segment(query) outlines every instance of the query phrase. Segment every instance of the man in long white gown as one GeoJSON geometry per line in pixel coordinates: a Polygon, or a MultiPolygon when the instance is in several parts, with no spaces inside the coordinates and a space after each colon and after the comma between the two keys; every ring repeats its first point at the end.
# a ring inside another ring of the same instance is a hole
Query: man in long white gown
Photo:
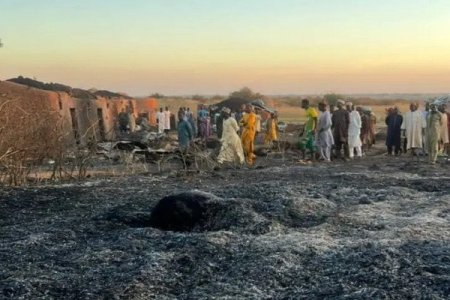
{"type": "Polygon", "coordinates": [[[164,130],[167,134],[171,129],[171,112],[170,112],[168,107],[165,107],[164,116],[164,130]]]}
{"type": "Polygon", "coordinates": [[[439,143],[440,149],[440,154],[446,154],[445,151],[448,150],[449,141],[450,137],[449,138],[448,121],[448,116],[446,111],[447,107],[448,106],[444,103],[440,103],[438,107],[439,111],[442,115],[442,121],[440,133],[440,139],[439,143]]]}
{"type": "Polygon", "coordinates": [[[245,161],[243,148],[241,140],[237,132],[239,131],[239,127],[236,120],[231,117],[231,110],[227,108],[222,109],[223,119],[223,128],[221,141],[222,143],[221,147],[220,152],[217,159],[220,164],[227,162],[232,163],[238,162],[242,165],[245,161]]]}
{"type": "Polygon", "coordinates": [[[359,112],[355,110],[353,104],[348,101],[346,105],[349,112],[350,121],[348,131],[349,158],[353,160],[355,149],[358,158],[362,158],[362,144],[360,136],[362,123],[361,118],[359,112]]]}
{"type": "Polygon", "coordinates": [[[326,104],[322,102],[318,106],[319,110],[321,113],[318,119],[317,130],[317,145],[321,159],[327,162],[330,162],[331,156],[331,149],[334,143],[333,134],[331,130],[332,121],[331,120],[331,116],[330,112],[326,108],[326,104]]]}
{"type": "Polygon", "coordinates": [[[407,150],[411,149],[413,155],[416,155],[416,149],[422,148],[422,143],[425,127],[426,129],[426,121],[423,116],[423,115],[418,109],[418,103],[410,103],[410,111],[406,113],[404,117],[404,121],[401,128],[405,135],[407,140],[407,150]]]}
{"type": "Polygon", "coordinates": [[[163,111],[163,108],[161,107],[159,112],[157,113],[158,129],[158,133],[162,133],[164,132],[165,120],[165,115],[163,111]]]}

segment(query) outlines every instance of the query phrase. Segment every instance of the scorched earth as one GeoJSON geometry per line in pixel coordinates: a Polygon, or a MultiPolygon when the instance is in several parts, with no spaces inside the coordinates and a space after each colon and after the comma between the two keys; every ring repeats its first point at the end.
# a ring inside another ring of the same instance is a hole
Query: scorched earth
{"type": "Polygon", "coordinates": [[[414,161],[409,157],[387,158],[379,156],[362,161],[304,166],[293,165],[263,166],[256,169],[224,170],[197,174],[193,176],[140,176],[88,181],[84,183],[0,190],[0,299],[203,299],[210,298],[233,299],[358,299],[411,298],[442,299],[450,297],[450,166],[443,163],[434,167],[414,161]],[[185,232],[164,231],[149,226],[150,211],[163,196],[191,190],[207,192],[216,205],[206,221],[185,232]]]}

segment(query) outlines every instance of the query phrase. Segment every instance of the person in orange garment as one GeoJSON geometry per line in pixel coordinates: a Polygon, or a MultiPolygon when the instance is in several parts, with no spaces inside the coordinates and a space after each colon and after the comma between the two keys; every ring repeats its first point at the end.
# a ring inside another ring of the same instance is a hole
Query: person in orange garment
{"type": "Polygon", "coordinates": [[[267,121],[266,126],[266,133],[264,141],[265,146],[266,145],[270,144],[274,141],[277,140],[277,117],[275,112],[273,112],[272,111],[271,116],[267,121]]]}
{"type": "Polygon", "coordinates": [[[245,108],[245,113],[242,118],[240,123],[243,128],[241,138],[246,159],[248,165],[252,166],[255,158],[255,154],[253,153],[254,149],[254,142],[256,130],[256,115],[251,104],[247,104],[245,108]]]}

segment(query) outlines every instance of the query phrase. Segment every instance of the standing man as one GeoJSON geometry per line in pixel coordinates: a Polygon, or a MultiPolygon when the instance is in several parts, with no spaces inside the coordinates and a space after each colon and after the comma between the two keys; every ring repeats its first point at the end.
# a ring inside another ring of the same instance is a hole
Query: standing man
{"type": "Polygon", "coordinates": [[[317,144],[321,158],[326,162],[331,162],[331,149],[334,143],[333,135],[331,129],[332,122],[331,119],[331,115],[329,111],[327,111],[325,102],[320,102],[318,108],[321,113],[318,120],[317,129],[317,144]]]}
{"type": "Polygon", "coordinates": [[[439,111],[442,115],[442,123],[440,133],[440,154],[447,154],[445,153],[449,145],[449,138],[448,121],[448,117],[446,111],[446,105],[447,104],[443,103],[439,105],[439,111]]]}
{"type": "Polygon", "coordinates": [[[369,131],[370,141],[369,148],[370,148],[375,144],[376,140],[376,120],[377,122],[376,116],[373,112],[371,108],[370,107],[368,108],[369,114],[369,121],[370,119],[369,126],[369,131]]]}
{"type": "Polygon", "coordinates": [[[360,114],[361,120],[361,130],[360,137],[362,144],[362,151],[365,152],[367,151],[369,147],[368,148],[370,137],[370,120],[369,116],[366,112],[366,108],[361,107],[357,107],[356,111],[357,110],[360,114]]]}
{"type": "Polygon", "coordinates": [[[412,154],[413,156],[417,155],[416,150],[422,148],[422,140],[426,126],[426,122],[424,118],[422,113],[418,109],[418,103],[410,103],[410,112],[406,113],[401,127],[403,133],[406,137],[407,141],[407,150],[411,149],[412,154]]]}
{"type": "Polygon", "coordinates": [[[362,158],[362,144],[360,136],[362,123],[361,122],[361,117],[358,111],[355,110],[353,105],[351,102],[347,102],[346,106],[349,113],[350,122],[349,125],[348,134],[349,154],[349,158],[353,160],[355,149],[358,158],[362,158]]]}
{"type": "Polygon", "coordinates": [[[350,117],[348,111],[344,109],[345,102],[342,100],[338,100],[337,105],[338,109],[333,113],[332,118],[332,123],[333,135],[335,146],[336,154],[335,152],[337,158],[342,158],[341,152],[342,146],[344,149],[344,159],[349,156],[348,141],[348,130],[350,121],[350,117]]]}
{"type": "Polygon", "coordinates": [[[157,116],[158,128],[158,133],[162,133],[164,132],[165,120],[165,115],[163,111],[163,109],[161,106],[159,113],[158,111],[156,118],[157,116]]]}
{"type": "Polygon", "coordinates": [[[209,113],[205,106],[202,105],[198,113],[199,132],[199,136],[204,139],[206,139],[209,137],[210,133],[210,122],[209,113]]]}
{"type": "Polygon", "coordinates": [[[170,112],[168,107],[166,105],[164,113],[164,130],[167,134],[169,132],[171,128],[170,123],[171,116],[171,112],[170,112]]]}
{"type": "MultiPolygon", "coordinates": [[[[428,150],[426,138],[426,134],[424,134],[422,144],[423,145],[422,152],[421,152],[424,156],[428,154],[428,150]]],[[[426,101],[428,102],[425,102],[425,110],[422,112],[424,120],[427,120],[427,117],[429,113],[430,109],[430,102],[426,101]]]]}
{"type": "Polygon", "coordinates": [[[314,160],[315,156],[315,147],[314,143],[318,119],[318,112],[312,107],[311,107],[308,99],[302,99],[301,106],[304,110],[305,108],[307,120],[304,126],[304,130],[302,135],[300,139],[300,148],[303,154],[304,159],[306,155],[306,150],[310,150],[309,151],[311,155],[311,159],[314,160]]]}
{"type": "Polygon", "coordinates": [[[438,150],[438,146],[440,135],[441,128],[442,124],[442,115],[437,109],[436,104],[430,104],[430,111],[427,117],[426,122],[426,134],[428,153],[429,157],[429,161],[431,164],[435,164],[437,159],[438,150]]]}
{"type": "Polygon", "coordinates": [[[253,110],[253,105],[247,104],[245,108],[245,115],[244,113],[241,119],[242,131],[241,139],[243,146],[244,153],[246,157],[247,163],[250,166],[252,166],[255,158],[256,158],[255,154],[253,153],[254,149],[254,141],[256,130],[256,116],[253,110]]]}
{"type": "Polygon", "coordinates": [[[396,156],[398,156],[401,152],[401,128],[403,121],[403,117],[398,114],[398,108],[395,106],[386,118],[385,122],[387,126],[387,132],[386,143],[388,155],[392,155],[393,149],[396,156]]]}

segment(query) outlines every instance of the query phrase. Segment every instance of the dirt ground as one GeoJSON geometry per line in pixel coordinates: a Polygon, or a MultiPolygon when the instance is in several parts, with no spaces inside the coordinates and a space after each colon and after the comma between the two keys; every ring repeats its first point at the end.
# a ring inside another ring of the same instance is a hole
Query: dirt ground
{"type": "Polygon", "coordinates": [[[260,158],[256,168],[232,169],[203,172],[188,176],[174,172],[159,175],[133,176],[104,179],[92,179],[84,182],[0,190],[0,299],[327,299],[448,299],[450,290],[450,164],[442,159],[435,167],[425,164],[425,158],[399,157],[386,157],[379,151],[375,151],[362,160],[303,165],[287,157],[260,158]],[[152,209],[159,199],[167,195],[188,190],[201,190],[219,197],[227,206],[210,220],[214,226],[183,232],[162,231],[146,225],[152,209]]]}

